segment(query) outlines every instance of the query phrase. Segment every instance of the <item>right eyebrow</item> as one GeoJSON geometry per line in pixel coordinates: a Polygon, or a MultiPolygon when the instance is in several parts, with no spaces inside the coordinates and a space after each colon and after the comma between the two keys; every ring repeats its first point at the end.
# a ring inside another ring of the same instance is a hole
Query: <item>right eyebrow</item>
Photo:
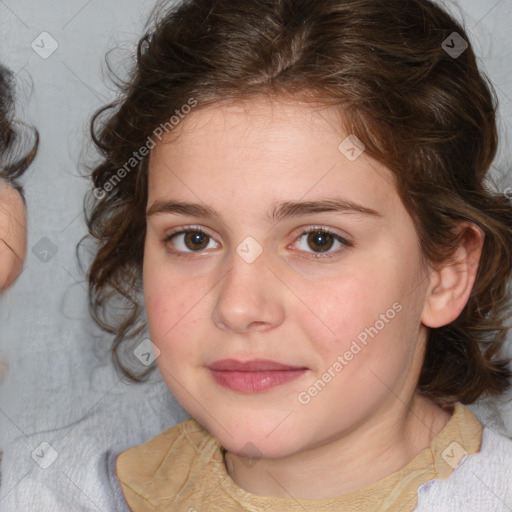
{"type": "Polygon", "coordinates": [[[146,218],[160,213],[170,213],[209,218],[216,219],[221,221],[222,219],[221,215],[208,206],[197,203],[182,202],[176,201],[156,201],[148,210],[146,214],[146,218]]]}

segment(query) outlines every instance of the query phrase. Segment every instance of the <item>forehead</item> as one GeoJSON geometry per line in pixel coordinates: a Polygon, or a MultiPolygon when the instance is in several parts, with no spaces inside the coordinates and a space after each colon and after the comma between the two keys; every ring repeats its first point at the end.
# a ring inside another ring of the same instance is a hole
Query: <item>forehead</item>
{"type": "Polygon", "coordinates": [[[158,153],[168,144],[173,144],[173,151],[190,150],[190,146],[196,146],[197,151],[206,145],[230,147],[233,151],[252,148],[278,151],[279,146],[286,152],[296,145],[296,153],[300,148],[312,150],[310,147],[303,148],[302,139],[306,136],[312,140],[326,133],[336,133],[338,139],[343,133],[342,120],[339,109],[311,102],[301,102],[286,98],[280,99],[268,97],[259,97],[254,99],[235,102],[223,102],[192,110],[163,140],[152,153],[158,153]]]}
{"type": "Polygon", "coordinates": [[[295,102],[261,99],[232,104],[214,105],[192,112],[164,139],[151,152],[149,170],[149,200],[154,200],[170,194],[196,200],[218,204],[219,196],[234,202],[243,201],[245,207],[267,203],[272,199],[309,199],[335,193],[371,207],[397,200],[393,172],[364,153],[353,159],[354,153],[346,153],[353,136],[344,130],[342,116],[337,108],[295,102]]]}

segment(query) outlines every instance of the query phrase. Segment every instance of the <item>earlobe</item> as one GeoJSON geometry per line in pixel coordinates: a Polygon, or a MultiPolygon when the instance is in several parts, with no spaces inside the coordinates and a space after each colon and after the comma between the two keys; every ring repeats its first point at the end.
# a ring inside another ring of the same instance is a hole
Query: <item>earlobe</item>
{"type": "Polygon", "coordinates": [[[469,299],[477,274],[485,237],[482,230],[472,223],[464,222],[459,225],[460,241],[459,245],[451,259],[432,271],[430,278],[430,286],[427,294],[421,320],[426,327],[437,328],[449,324],[459,316],[469,299]]]}
{"type": "Polygon", "coordinates": [[[9,287],[15,280],[21,272],[26,252],[26,217],[24,203],[19,193],[6,183],[0,181],[0,291],[9,287]]]}

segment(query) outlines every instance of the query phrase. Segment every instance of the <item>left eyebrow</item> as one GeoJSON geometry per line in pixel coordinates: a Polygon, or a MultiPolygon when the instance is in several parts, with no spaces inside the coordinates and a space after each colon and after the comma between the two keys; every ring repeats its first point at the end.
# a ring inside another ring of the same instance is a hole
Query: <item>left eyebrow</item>
{"type": "Polygon", "coordinates": [[[273,203],[273,207],[269,219],[278,222],[286,218],[317,213],[332,212],[336,212],[354,214],[361,214],[378,217],[382,217],[382,214],[375,210],[364,206],[357,203],[340,198],[328,198],[319,200],[302,202],[289,201],[273,203]]]}
{"type": "MultiPolygon", "coordinates": [[[[361,214],[376,217],[382,217],[382,214],[377,211],[354,202],[339,198],[327,198],[313,201],[294,201],[276,202],[272,203],[270,213],[266,215],[269,222],[278,222],[287,218],[327,212],[337,212],[351,214],[361,214]]],[[[170,201],[157,201],[147,210],[146,217],[149,217],[159,213],[165,213],[187,215],[214,219],[222,221],[222,215],[212,208],[203,204],[168,200],[170,201]]]]}

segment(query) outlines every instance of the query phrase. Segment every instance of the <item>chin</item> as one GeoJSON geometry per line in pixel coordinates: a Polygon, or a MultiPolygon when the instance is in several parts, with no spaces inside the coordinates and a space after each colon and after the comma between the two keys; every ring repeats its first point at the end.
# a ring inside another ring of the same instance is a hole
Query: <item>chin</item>
{"type": "Polygon", "coordinates": [[[282,432],[278,433],[279,428],[272,432],[272,429],[268,430],[266,424],[258,423],[254,423],[247,427],[235,426],[230,426],[229,422],[219,421],[225,428],[225,429],[216,424],[215,425],[201,423],[217,440],[226,450],[239,456],[254,459],[264,458],[267,459],[276,459],[285,457],[291,455],[301,449],[300,440],[290,436],[290,428],[285,428],[282,432]],[[270,431],[270,435],[265,434],[270,431]]]}

